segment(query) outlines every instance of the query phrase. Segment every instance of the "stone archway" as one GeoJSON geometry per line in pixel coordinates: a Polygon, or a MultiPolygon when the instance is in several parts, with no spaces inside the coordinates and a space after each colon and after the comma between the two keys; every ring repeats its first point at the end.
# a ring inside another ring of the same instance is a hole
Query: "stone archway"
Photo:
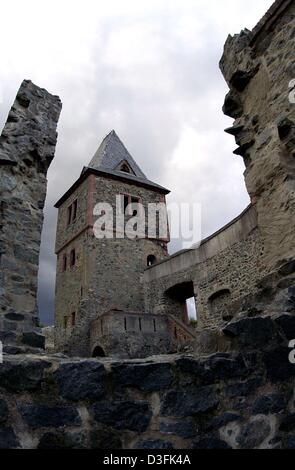
{"type": "Polygon", "coordinates": [[[189,322],[187,304],[188,299],[196,298],[194,290],[194,286],[193,281],[186,281],[175,285],[169,288],[165,292],[165,297],[168,302],[168,309],[170,308],[172,309],[172,313],[176,315],[181,318],[184,323],[188,324],[189,322]]]}
{"type": "Polygon", "coordinates": [[[95,358],[101,358],[106,357],[105,351],[104,351],[102,347],[98,346],[96,346],[93,351],[92,353],[92,357],[95,358]]]}

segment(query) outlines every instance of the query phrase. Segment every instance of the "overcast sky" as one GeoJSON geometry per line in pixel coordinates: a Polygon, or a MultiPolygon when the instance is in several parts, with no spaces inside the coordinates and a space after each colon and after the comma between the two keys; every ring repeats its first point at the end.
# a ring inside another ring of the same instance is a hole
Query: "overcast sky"
{"type": "Polygon", "coordinates": [[[15,0],[1,5],[0,127],[2,128],[21,81],[25,78],[61,97],[63,104],[56,155],[48,174],[48,187],[39,276],[39,302],[41,319],[45,323],[53,322],[53,311],[55,264],[54,246],[56,222],[56,211],[52,206],[78,177],[83,166],[88,164],[102,139],[110,130],[114,128],[148,178],[172,190],[167,202],[196,202],[202,204],[202,237],[209,235],[240,213],[249,203],[242,174],[245,169],[242,160],[231,153],[235,147],[234,139],[222,131],[233,122],[224,116],[221,110],[227,87],[219,70],[218,64],[227,35],[236,33],[246,27],[252,29],[272,3],[272,0],[77,0],[52,0],[48,2],[40,0],[15,0]]]}

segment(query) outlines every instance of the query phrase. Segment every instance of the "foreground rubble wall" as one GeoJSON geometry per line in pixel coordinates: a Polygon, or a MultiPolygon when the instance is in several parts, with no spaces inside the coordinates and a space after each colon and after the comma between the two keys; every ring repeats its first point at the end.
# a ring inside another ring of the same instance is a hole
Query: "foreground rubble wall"
{"type": "Polygon", "coordinates": [[[274,320],[268,317],[243,319],[229,326],[223,333],[230,343],[231,352],[196,359],[192,356],[160,356],[138,361],[64,359],[57,356],[5,356],[0,369],[0,448],[74,448],[123,449],[138,448],[155,449],[242,448],[295,448],[294,386],[295,368],[289,361],[288,339],[295,337],[295,318],[285,313],[274,320]]]}

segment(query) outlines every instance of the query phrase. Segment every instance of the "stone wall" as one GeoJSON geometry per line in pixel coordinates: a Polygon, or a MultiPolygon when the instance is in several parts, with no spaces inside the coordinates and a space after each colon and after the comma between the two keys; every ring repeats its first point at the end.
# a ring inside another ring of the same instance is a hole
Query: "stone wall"
{"type": "Polygon", "coordinates": [[[209,357],[177,356],[155,357],[138,361],[82,360],[61,359],[55,356],[4,356],[4,364],[0,366],[0,448],[36,448],[151,449],[213,449],[295,448],[294,386],[295,366],[289,363],[288,339],[295,337],[295,327],[294,316],[283,314],[274,319],[257,317],[241,320],[224,330],[223,334],[230,343],[231,352],[215,354],[209,357]]]}
{"type": "Polygon", "coordinates": [[[272,269],[285,260],[294,256],[295,173],[294,146],[295,130],[295,105],[289,99],[290,88],[288,83],[295,78],[294,50],[295,46],[294,28],[295,24],[295,5],[293,1],[277,0],[266,15],[252,32],[247,30],[227,39],[220,65],[223,74],[230,88],[223,107],[225,114],[235,119],[234,126],[226,131],[234,136],[239,147],[234,153],[243,157],[246,166],[245,175],[246,186],[252,201],[256,208],[258,217],[258,225],[264,246],[264,263],[272,269]]]}
{"type": "Polygon", "coordinates": [[[36,86],[31,81],[24,81],[19,90],[0,138],[0,298],[0,339],[4,344],[7,351],[9,344],[37,347],[44,347],[44,340],[37,329],[38,317],[36,300],[37,294],[37,282],[41,233],[43,221],[43,211],[47,185],[46,176],[48,168],[54,156],[57,137],[56,129],[61,109],[61,103],[59,98],[36,86]]]}

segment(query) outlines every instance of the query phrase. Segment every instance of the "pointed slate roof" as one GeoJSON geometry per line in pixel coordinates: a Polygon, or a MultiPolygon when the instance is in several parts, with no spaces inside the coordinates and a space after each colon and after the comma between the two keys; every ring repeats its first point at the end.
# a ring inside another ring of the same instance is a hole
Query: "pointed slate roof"
{"type": "Polygon", "coordinates": [[[89,164],[88,167],[98,170],[116,171],[120,171],[120,167],[124,162],[130,167],[135,177],[137,177],[146,179],[146,177],[134,160],[114,130],[112,130],[104,139],[89,164]]]}

